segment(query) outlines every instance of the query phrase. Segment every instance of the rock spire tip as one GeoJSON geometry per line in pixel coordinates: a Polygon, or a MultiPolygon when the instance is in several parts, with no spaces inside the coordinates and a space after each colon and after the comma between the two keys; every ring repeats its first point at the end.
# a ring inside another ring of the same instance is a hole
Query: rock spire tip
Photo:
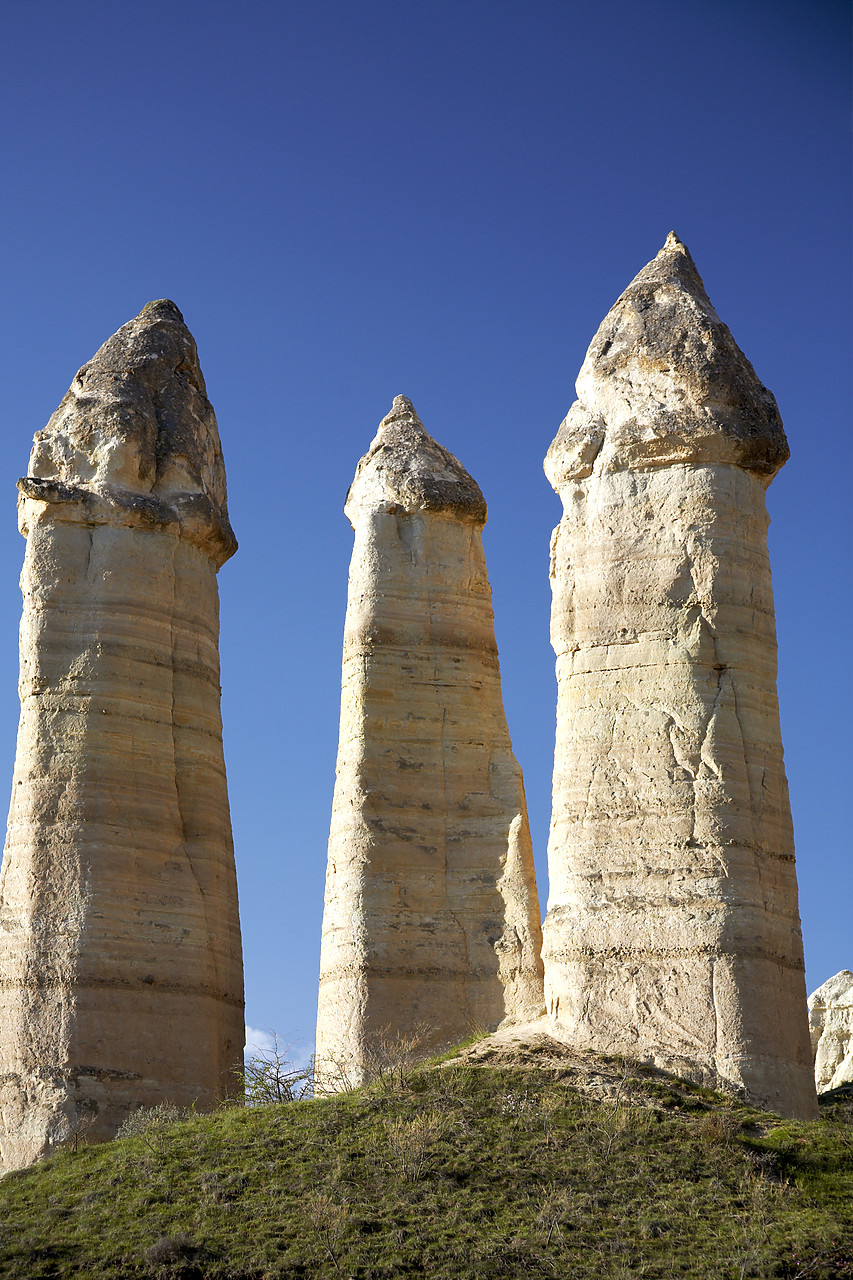
{"type": "Polygon", "coordinates": [[[160,318],[176,320],[182,324],[186,323],[180,310],[172,300],[164,298],[150,301],[145,305],[140,313],[139,318],[151,319],[160,318]]]}

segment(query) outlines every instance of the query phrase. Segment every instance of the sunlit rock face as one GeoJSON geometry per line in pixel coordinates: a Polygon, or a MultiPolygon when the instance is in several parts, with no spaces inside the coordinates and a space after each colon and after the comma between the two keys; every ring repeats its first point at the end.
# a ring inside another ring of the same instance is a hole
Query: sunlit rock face
{"type": "Polygon", "coordinates": [[[487,509],[479,488],[457,460],[427,434],[409,401],[398,396],[357,471],[344,508],[355,530],[344,641],[340,739],[330,838],[322,945],[317,1042],[319,1074],[326,1087],[361,1079],[386,1042],[414,1034],[422,1048],[450,1045],[477,1030],[542,1013],[541,929],[522,776],[512,751],[504,714],[490,590],[481,539],[487,509]]]}
{"type": "Polygon", "coordinates": [[[553,633],[559,691],[549,864],[550,890],[544,948],[547,1008],[580,1046],[632,1055],[707,1082],[743,1091],[758,1103],[795,1116],[815,1115],[793,842],[777,707],[775,622],[766,539],[765,489],[789,454],[776,404],[714,311],[687,249],[673,235],[614,305],[593,340],[578,378],[576,400],[548,452],[545,471],[563,501],[564,515],[552,541],[553,633]]]}
{"type": "Polygon", "coordinates": [[[842,970],[824,983],[808,999],[811,1038],[814,1057],[815,1084],[819,1093],[853,1083],[853,971],[842,970]]]}
{"type": "Polygon", "coordinates": [[[220,722],[217,570],[237,547],[227,516],[225,476],[215,416],[207,396],[193,340],[174,304],[160,300],[120,329],[79,373],[47,427],[36,435],[27,476],[19,481],[19,525],[28,542],[21,579],[20,687],[21,711],[8,831],[0,878],[0,1144],[3,1170],[25,1165],[70,1139],[107,1140],[130,1111],[166,1100],[208,1108],[233,1089],[243,1043],[242,970],[236,887],[220,722]]]}

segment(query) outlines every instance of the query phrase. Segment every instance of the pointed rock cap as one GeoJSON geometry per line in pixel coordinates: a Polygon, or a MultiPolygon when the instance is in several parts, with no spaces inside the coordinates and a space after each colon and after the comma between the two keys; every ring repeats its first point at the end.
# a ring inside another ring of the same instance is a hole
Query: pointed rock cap
{"type": "Polygon", "coordinates": [[[356,511],[384,507],[392,514],[422,512],[450,514],[461,520],[481,524],[485,523],[487,512],[486,503],[478,486],[459,461],[427,433],[411,402],[403,396],[396,396],[389,414],[382,421],[368,451],[360,461],[347,497],[345,511],[353,524],[356,511]]]}
{"type": "Polygon", "coordinates": [[[712,305],[687,247],[671,232],[657,256],[637,275],[606,316],[589,348],[575,386],[579,397],[560,429],[546,459],[546,473],[557,490],[568,480],[588,476],[596,465],[606,469],[645,468],[682,463],[726,463],[772,477],[790,454],[774,396],[763,386],[712,305]]]}
{"type": "Polygon", "coordinates": [[[115,522],[158,524],[178,522],[195,541],[208,542],[210,553],[220,563],[237,548],[228,518],[225,471],[215,413],[207,397],[195,343],[176,304],[165,299],[148,303],[139,315],[121,327],[78,372],[69,390],[45,428],[35,435],[28,475],[18,483],[24,496],[43,502],[64,503],[85,501],[90,518],[105,519],[108,508],[115,522]]]}
{"type": "Polygon", "coordinates": [[[810,1011],[823,1011],[828,1007],[853,1007],[853,972],[844,969],[828,979],[809,996],[808,1003],[810,1011]]]}

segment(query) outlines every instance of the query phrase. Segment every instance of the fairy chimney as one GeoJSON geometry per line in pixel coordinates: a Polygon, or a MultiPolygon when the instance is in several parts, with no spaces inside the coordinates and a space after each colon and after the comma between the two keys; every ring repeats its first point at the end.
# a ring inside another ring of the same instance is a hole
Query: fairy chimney
{"type": "Polygon", "coordinates": [[[398,396],[358,469],[344,508],[355,530],[344,640],[340,738],[329,847],[322,945],[317,1041],[318,1074],[327,1087],[363,1079],[388,1040],[437,1048],[459,1041],[474,1029],[537,1016],[542,1012],[541,929],[522,774],[512,752],[503,706],[490,590],[481,538],[487,508],[479,488],[457,460],[428,435],[409,400],[398,396]]]}
{"type": "Polygon", "coordinates": [[[19,527],[28,541],[21,579],[20,685],[21,711],[10,813],[0,888],[0,1169],[25,1165],[72,1137],[108,1140],[131,1110],[165,1101],[208,1108],[233,1089],[243,1043],[242,967],[235,876],[220,722],[217,570],[237,547],[227,516],[225,476],[216,420],[207,396],[194,342],[175,304],[159,300],[117,331],[82,369],[45,429],[36,435],[27,476],[19,481],[19,527]]]}
{"type": "Polygon", "coordinates": [[[687,248],[671,233],[660,253],[635,278],[603,321],[588,351],[576,384],[578,396],[549,451],[544,468],[565,509],[552,541],[553,635],[559,691],[544,951],[547,1009],[580,1047],[628,1055],[742,1093],[764,1106],[804,1118],[815,1114],[792,828],[777,707],[775,622],[767,547],[766,488],[789,454],[777,406],[713,309],[687,248]]]}

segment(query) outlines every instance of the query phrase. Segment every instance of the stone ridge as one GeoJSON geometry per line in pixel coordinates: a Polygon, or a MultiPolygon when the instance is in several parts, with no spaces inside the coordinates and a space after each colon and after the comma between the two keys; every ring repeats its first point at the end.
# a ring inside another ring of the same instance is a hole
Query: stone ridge
{"type": "Polygon", "coordinates": [[[206,392],[195,343],[176,304],[166,299],[148,303],[139,315],[118,329],[77,373],[64,399],[45,427],[35,435],[27,476],[17,483],[24,497],[43,502],[84,504],[86,523],[112,523],[123,516],[127,523],[151,528],[178,522],[191,539],[204,547],[219,565],[236,551],[237,543],[228,518],[225,472],[216,418],[206,392]]]}
{"type": "Polygon", "coordinates": [[[389,414],[382,421],[368,451],[360,461],[346,500],[345,510],[352,523],[351,513],[357,506],[395,504],[404,512],[446,512],[459,519],[482,525],[487,519],[487,507],[480,488],[458,460],[426,432],[411,402],[403,396],[396,396],[389,414]]]}
{"type": "Polygon", "coordinates": [[[729,463],[771,478],[790,455],[775,397],[762,383],[713,307],[687,247],[671,232],[659,254],[637,274],[606,316],[593,339],[576,382],[577,400],[562,424],[546,460],[546,473],[554,485],[589,475],[594,467],[609,470],[686,463],[729,463]]]}

